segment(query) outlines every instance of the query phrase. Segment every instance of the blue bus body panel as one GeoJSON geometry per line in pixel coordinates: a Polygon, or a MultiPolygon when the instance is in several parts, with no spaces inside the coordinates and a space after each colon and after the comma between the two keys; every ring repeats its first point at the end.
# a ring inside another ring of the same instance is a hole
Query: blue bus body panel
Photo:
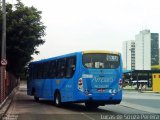
{"type": "Polygon", "coordinates": [[[67,57],[75,55],[77,56],[76,63],[76,69],[75,73],[72,78],[68,78],[58,79],[59,78],[53,79],[38,79],[28,80],[27,83],[27,94],[29,95],[33,95],[32,92],[32,88],[36,89],[36,95],[41,98],[52,100],[54,99],[54,94],[56,90],[59,90],[61,95],[61,101],[64,102],[83,102],[91,100],[94,101],[98,101],[103,102],[106,104],[114,104],[114,101],[118,101],[116,104],[122,100],[122,89],[119,88],[119,81],[122,77],[122,62],[120,59],[120,65],[121,66],[116,69],[88,69],[83,66],[82,61],[82,52],[78,52],[76,53],[70,54],[58,57],[31,63],[32,64],[41,63],[39,62],[44,62],[56,59],[61,58],[67,57]],[[78,87],[78,81],[81,77],[83,81],[83,91],[79,90],[78,87]]]}
{"type": "MultiPolygon", "coordinates": [[[[119,67],[116,69],[86,69],[83,65],[81,61],[79,61],[79,72],[77,80],[75,80],[75,85],[73,86],[77,86],[77,88],[75,88],[74,93],[75,97],[74,101],[84,101],[88,100],[99,101],[106,101],[106,103],[112,103],[109,101],[121,101],[122,99],[122,89],[119,88],[119,81],[122,77],[122,64],[120,60],[120,67],[119,67]],[[78,90],[78,85],[77,85],[78,81],[76,81],[80,78],[84,79],[83,80],[83,92],[78,90]],[[116,93],[113,93],[113,91],[114,89],[116,93]],[[112,93],[109,92],[112,91],[112,93]]],[[[82,58],[81,54],[79,54],[79,59],[82,58]]]]}
{"type": "Polygon", "coordinates": [[[85,72],[81,75],[85,77],[88,73],[88,76],[91,77],[93,74],[93,78],[84,78],[82,76],[84,85],[84,91],[82,92],[78,90],[75,90],[75,99],[76,97],[77,101],[82,100],[82,101],[89,100],[93,100],[106,101],[107,103],[107,100],[120,100],[121,102],[122,96],[122,92],[121,88],[119,91],[119,79],[121,78],[120,75],[116,75],[118,71],[112,70],[103,70],[105,74],[104,77],[100,77],[99,74],[101,70],[99,70],[99,73],[97,70],[90,70],[85,72]],[[110,94],[110,90],[115,90],[116,92],[115,94],[111,93],[110,94]],[[96,71],[96,74],[95,72],[96,71]]]}

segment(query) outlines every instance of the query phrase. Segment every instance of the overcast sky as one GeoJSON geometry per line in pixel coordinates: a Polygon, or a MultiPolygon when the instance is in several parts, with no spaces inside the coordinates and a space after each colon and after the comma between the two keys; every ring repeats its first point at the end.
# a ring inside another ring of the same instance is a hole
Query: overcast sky
{"type": "MultiPolygon", "coordinates": [[[[28,6],[32,6],[36,7],[40,11],[42,11],[42,21],[47,28],[46,29],[45,44],[39,47],[40,55],[34,55],[35,60],[37,60],[55,56],[73,52],[77,51],[98,49],[99,50],[109,50],[122,52],[122,45],[123,41],[130,40],[135,40],[135,34],[138,34],[140,30],[149,29],[154,33],[160,33],[160,0],[22,0],[23,3],[28,6]]],[[[11,2],[9,3],[13,3],[17,0],[7,0],[11,2]]]]}

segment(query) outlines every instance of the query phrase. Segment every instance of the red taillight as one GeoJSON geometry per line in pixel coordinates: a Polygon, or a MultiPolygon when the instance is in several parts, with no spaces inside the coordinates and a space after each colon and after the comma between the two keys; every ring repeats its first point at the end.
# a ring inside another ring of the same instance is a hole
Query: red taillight
{"type": "Polygon", "coordinates": [[[119,80],[119,85],[122,85],[122,79],[119,80]]]}
{"type": "Polygon", "coordinates": [[[119,79],[119,86],[118,90],[120,91],[122,88],[122,82],[123,84],[122,79],[119,79]]]}
{"type": "Polygon", "coordinates": [[[78,89],[81,91],[83,91],[83,79],[81,77],[78,81],[78,89]]]}
{"type": "Polygon", "coordinates": [[[80,78],[78,82],[78,85],[82,85],[83,83],[82,84],[82,79],[80,78]]]}

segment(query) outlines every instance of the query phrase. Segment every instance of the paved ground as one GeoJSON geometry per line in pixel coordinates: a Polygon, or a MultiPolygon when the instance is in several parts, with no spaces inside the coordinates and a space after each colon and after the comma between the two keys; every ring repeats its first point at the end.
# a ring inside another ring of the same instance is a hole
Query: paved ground
{"type": "Polygon", "coordinates": [[[13,120],[58,120],[56,119],[63,120],[69,119],[74,120],[91,120],[106,119],[110,119],[107,117],[117,117],[120,119],[125,119],[123,118],[127,116],[122,116],[120,115],[135,114],[142,114],[159,113],[160,111],[160,106],[159,102],[160,98],[160,94],[148,93],[139,93],[134,91],[130,92],[124,91],[123,95],[123,100],[121,104],[119,105],[108,105],[100,107],[97,109],[91,110],[87,110],[83,104],[70,104],[60,108],[55,107],[52,102],[52,101],[41,100],[40,102],[36,102],[34,101],[32,96],[28,96],[26,93],[26,86],[25,84],[21,84],[19,91],[17,91],[15,96],[7,112],[6,111],[6,116],[3,117],[3,119],[10,118],[13,120]]]}
{"type": "Polygon", "coordinates": [[[121,105],[128,106],[132,107],[133,108],[145,111],[151,113],[160,113],[160,94],[156,93],[150,93],[144,92],[146,93],[141,93],[134,91],[128,91],[130,92],[125,91],[123,94],[123,100],[121,104],[121,105]]]}

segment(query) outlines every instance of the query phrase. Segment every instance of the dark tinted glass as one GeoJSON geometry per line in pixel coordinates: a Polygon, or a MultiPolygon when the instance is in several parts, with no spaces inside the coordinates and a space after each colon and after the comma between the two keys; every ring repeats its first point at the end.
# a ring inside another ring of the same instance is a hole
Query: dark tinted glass
{"type": "Polygon", "coordinates": [[[119,55],[112,54],[96,53],[90,53],[88,54],[84,54],[83,57],[83,64],[86,68],[90,68],[103,69],[114,69],[118,67],[119,67],[120,63],[120,60],[119,55]]]}

